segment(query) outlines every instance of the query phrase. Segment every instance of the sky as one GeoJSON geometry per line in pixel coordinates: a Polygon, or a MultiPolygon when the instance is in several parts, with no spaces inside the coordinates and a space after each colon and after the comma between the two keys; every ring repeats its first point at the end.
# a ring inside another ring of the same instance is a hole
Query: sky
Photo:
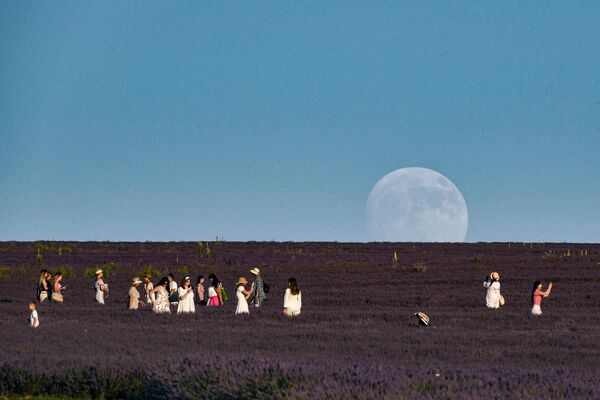
{"type": "Polygon", "coordinates": [[[151,1],[62,2],[0,1],[0,240],[211,240],[218,236],[227,240],[326,241],[368,241],[364,209],[371,188],[385,174],[403,167],[429,167],[450,179],[463,194],[470,215],[466,241],[529,241],[600,242],[600,2],[585,2],[396,2],[311,1],[293,2],[173,2],[151,1]]]}

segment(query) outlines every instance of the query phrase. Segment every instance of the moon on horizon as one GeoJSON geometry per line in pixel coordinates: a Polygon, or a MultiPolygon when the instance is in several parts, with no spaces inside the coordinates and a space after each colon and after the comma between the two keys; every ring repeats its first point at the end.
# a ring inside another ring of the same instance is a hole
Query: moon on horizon
{"type": "Polygon", "coordinates": [[[464,242],[468,228],[468,213],[466,203],[460,191],[449,179],[437,172],[426,168],[416,167],[397,169],[386,175],[375,184],[368,197],[366,208],[366,223],[368,232],[371,239],[376,241],[397,242],[464,242]]]}

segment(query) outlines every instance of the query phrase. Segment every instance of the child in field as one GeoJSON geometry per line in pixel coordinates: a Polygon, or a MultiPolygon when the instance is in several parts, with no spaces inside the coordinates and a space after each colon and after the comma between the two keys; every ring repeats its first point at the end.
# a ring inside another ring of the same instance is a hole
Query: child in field
{"type": "Polygon", "coordinates": [[[237,288],[236,291],[237,303],[237,307],[235,313],[236,315],[243,314],[249,314],[249,310],[247,300],[251,296],[251,292],[245,290],[245,286],[247,282],[246,278],[240,277],[236,284],[237,288]]]}
{"type": "Polygon", "coordinates": [[[129,293],[129,310],[136,310],[139,308],[139,304],[145,305],[144,304],[144,303],[139,300],[140,294],[137,288],[142,282],[138,277],[134,277],[132,280],[132,285],[129,290],[128,295],[129,293]]]}
{"type": "Polygon", "coordinates": [[[177,312],[178,314],[185,313],[195,313],[194,296],[194,291],[191,285],[191,278],[187,275],[183,280],[178,290],[178,301],[177,312]]]}
{"type": "Polygon", "coordinates": [[[288,283],[288,287],[286,290],[284,297],[283,314],[289,316],[296,316],[300,314],[301,310],[301,292],[298,285],[296,278],[289,278],[288,283]]]}
{"type": "Polygon", "coordinates": [[[36,328],[39,326],[39,321],[38,314],[36,310],[36,304],[34,301],[30,301],[29,304],[30,315],[29,320],[30,326],[36,328]]]}
{"type": "Polygon", "coordinates": [[[542,283],[539,281],[535,281],[533,285],[532,294],[532,300],[533,306],[531,312],[532,315],[538,316],[542,315],[541,307],[542,297],[547,297],[550,295],[552,288],[552,282],[549,282],[547,290],[545,291],[542,290],[542,283]]]}

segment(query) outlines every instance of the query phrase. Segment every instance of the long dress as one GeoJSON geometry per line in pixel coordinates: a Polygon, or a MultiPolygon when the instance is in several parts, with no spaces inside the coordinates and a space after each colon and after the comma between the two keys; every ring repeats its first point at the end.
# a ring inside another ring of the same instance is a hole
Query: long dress
{"type": "Polygon", "coordinates": [[[239,285],[236,291],[237,301],[237,307],[235,313],[236,315],[241,314],[249,314],[249,310],[247,301],[245,296],[243,292],[245,290],[243,285],[239,285]]]}
{"type": "Polygon", "coordinates": [[[500,295],[501,297],[500,288],[500,282],[494,281],[487,289],[486,300],[486,304],[488,308],[500,308],[500,295]]]}
{"type": "Polygon", "coordinates": [[[95,299],[98,304],[102,304],[103,305],[105,304],[104,300],[105,294],[104,296],[104,291],[102,291],[102,287],[104,286],[104,283],[102,279],[100,279],[95,281],[94,285],[95,295],[95,299]]]}
{"type": "Polygon", "coordinates": [[[291,294],[291,290],[287,287],[284,297],[284,306],[286,315],[291,316],[296,316],[300,314],[301,310],[301,292],[295,295],[291,294]]]}
{"type": "Polygon", "coordinates": [[[178,314],[185,313],[195,313],[194,294],[193,290],[188,293],[184,300],[181,297],[187,293],[188,289],[179,286],[178,291],[178,301],[177,312],[178,314]]]}
{"type": "Polygon", "coordinates": [[[170,313],[170,310],[168,298],[168,293],[164,287],[165,286],[160,286],[158,290],[155,294],[155,302],[153,306],[153,312],[158,314],[163,313],[170,313]]]}

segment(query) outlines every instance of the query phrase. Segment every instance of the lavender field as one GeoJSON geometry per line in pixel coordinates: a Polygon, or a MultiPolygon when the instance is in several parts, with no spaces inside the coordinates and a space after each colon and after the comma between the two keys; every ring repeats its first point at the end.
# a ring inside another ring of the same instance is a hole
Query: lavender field
{"type": "Polygon", "coordinates": [[[37,395],[85,398],[281,399],[286,398],[342,399],[457,398],[594,398],[600,391],[597,366],[600,357],[600,314],[598,310],[600,287],[600,245],[535,243],[449,244],[234,243],[224,242],[196,243],[141,243],[1,242],[0,247],[0,396],[37,395]],[[203,307],[194,315],[154,315],[148,306],[136,312],[125,310],[130,279],[145,269],[174,274],[178,283],[184,275],[217,273],[232,297],[224,307],[203,307]],[[234,281],[241,275],[250,278],[249,268],[259,266],[272,290],[265,306],[244,317],[235,317],[234,281]],[[41,325],[36,330],[28,326],[27,300],[34,299],[39,269],[62,270],[67,287],[64,304],[44,303],[38,306],[41,325]],[[282,315],[283,296],[289,277],[296,277],[302,290],[303,314],[292,320],[282,315]],[[486,310],[483,280],[491,271],[499,271],[506,304],[501,310],[486,310]],[[529,317],[531,283],[536,280],[554,281],[553,294],[542,303],[543,317],[535,319],[529,317]],[[109,271],[110,294],[105,307],[94,304],[90,271],[99,266],[109,271]],[[413,313],[420,310],[430,315],[433,327],[419,327],[413,313]]]}

